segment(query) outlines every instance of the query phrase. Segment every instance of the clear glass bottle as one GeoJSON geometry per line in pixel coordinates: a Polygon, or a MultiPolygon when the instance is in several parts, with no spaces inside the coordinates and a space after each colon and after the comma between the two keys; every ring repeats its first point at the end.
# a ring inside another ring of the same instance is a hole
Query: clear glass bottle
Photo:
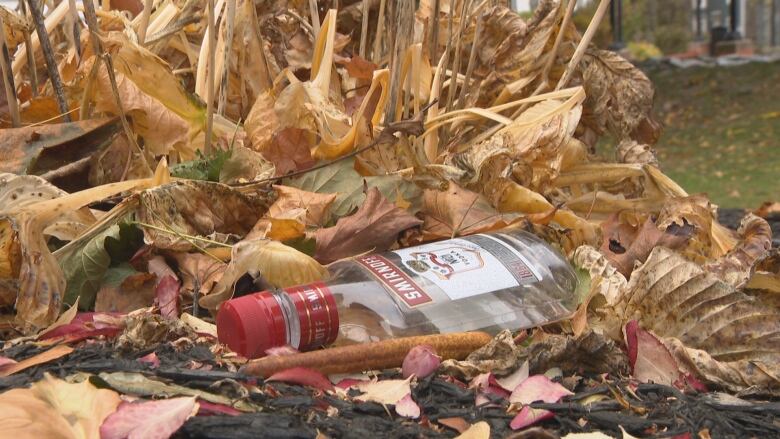
{"type": "Polygon", "coordinates": [[[567,317],[577,306],[576,288],[577,278],[572,268],[563,257],[540,238],[519,229],[467,236],[336,262],[327,267],[331,275],[328,281],[243,296],[223,303],[216,319],[219,339],[233,350],[250,358],[262,357],[273,346],[289,345],[300,350],[308,350],[328,344],[340,345],[373,341],[396,337],[477,330],[495,332],[505,329],[517,330],[556,321],[567,317]]]}

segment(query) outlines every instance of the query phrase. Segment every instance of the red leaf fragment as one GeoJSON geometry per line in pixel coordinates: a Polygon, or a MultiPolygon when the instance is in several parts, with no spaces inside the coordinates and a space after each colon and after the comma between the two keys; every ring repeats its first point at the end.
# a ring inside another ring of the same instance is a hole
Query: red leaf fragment
{"type": "Polygon", "coordinates": [[[320,372],[315,370],[303,367],[293,367],[295,368],[286,369],[275,373],[266,379],[266,382],[270,382],[277,381],[308,386],[322,390],[332,391],[334,387],[328,378],[320,372]]]}
{"type": "Polygon", "coordinates": [[[549,419],[553,417],[554,413],[550,411],[541,409],[534,409],[526,405],[520,411],[512,420],[510,423],[510,427],[512,430],[516,430],[525,428],[543,420],[549,419]]]}
{"type": "Polygon", "coordinates": [[[186,420],[197,412],[198,404],[195,397],[181,397],[154,401],[134,402],[135,403],[122,402],[114,413],[108,416],[100,427],[100,435],[102,439],[167,439],[180,428],[186,420]]]}
{"type": "Polygon", "coordinates": [[[74,342],[93,337],[104,336],[110,338],[119,334],[124,328],[118,323],[109,323],[106,321],[117,321],[116,317],[123,316],[119,313],[106,313],[85,312],[77,314],[71,322],[65,325],[59,326],[48,332],[41,334],[37,339],[42,340],[62,337],[64,342],[74,342]]]}
{"type": "Polygon", "coordinates": [[[403,360],[402,367],[402,375],[405,379],[414,374],[418,378],[425,378],[435,372],[438,368],[441,362],[441,357],[437,355],[435,349],[428,345],[419,345],[411,349],[403,360]]]}
{"type": "Polygon", "coordinates": [[[151,353],[139,358],[138,359],[139,362],[150,365],[152,368],[156,368],[160,366],[160,361],[155,352],[151,352],[151,353]]]}
{"type": "Polygon", "coordinates": [[[232,407],[222,404],[212,403],[207,401],[201,400],[199,403],[199,410],[196,416],[205,416],[220,415],[237,416],[241,414],[240,411],[232,407]]]}
{"type": "Polygon", "coordinates": [[[634,378],[642,382],[647,382],[651,381],[658,384],[673,385],[685,382],[678,365],[671,353],[661,341],[653,334],[639,327],[637,321],[632,321],[626,324],[625,331],[626,343],[628,347],[630,364],[632,368],[632,374],[634,378]]]}
{"type": "Polygon", "coordinates": [[[178,308],[180,284],[179,280],[174,275],[165,275],[157,285],[155,292],[155,302],[160,309],[160,313],[163,317],[172,318],[178,318],[178,308]]]}

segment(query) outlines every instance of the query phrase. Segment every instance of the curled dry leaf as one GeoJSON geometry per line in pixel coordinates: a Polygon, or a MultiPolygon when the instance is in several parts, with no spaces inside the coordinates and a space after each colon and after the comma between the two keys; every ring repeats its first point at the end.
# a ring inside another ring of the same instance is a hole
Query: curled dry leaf
{"type": "Polygon", "coordinates": [[[767,305],[758,298],[739,291],[676,253],[663,247],[658,247],[653,250],[645,263],[635,270],[611,316],[623,324],[636,318],[641,325],[656,334],[666,344],[675,346],[671,350],[681,366],[687,365],[694,374],[705,381],[732,390],[743,390],[753,385],[764,391],[777,392],[780,387],[779,375],[780,356],[779,331],[777,325],[778,309],[767,305]]]}
{"type": "Polygon", "coordinates": [[[100,437],[99,431],[102,421],[113,412],[120,403],[119,395],[112,390],[98,389],[88,382],[68,383],[52,376],[47,373],[42,380],[35,383],[29,388],[13,389],[0,394],[0,422],[3,426],[3,434],[9,437],[45,437],[75,439],[100,437]]]}
{"type": "Polygon", "coordinates": [[[708,271],[716,275],[734,287],[739,288],[745,285],[751,275],[757,261],[764,257],[772,246],[772,231],[766,220],[749,213],[741,222],[738,233],[741,239],[735,247],[722,257],[704,267],[708,271]]]}
{"type": "Polygon", "coordinates": [[[616,160],[621,163],[644,164],[649,164],[658,167],[658,161],[654,151],[650,145],[640,143],[631,139],[623,139],[616,147],[616,160]]]}
{"type": "Polygon", "coordinates": [[[589,49],[583,58],[581,64],[583,85],[588,96],[584,104],[583,122],[600,134],[608,132],[618,139],[630,138],[645,120],[649,119],[653,104],[654,89],[651,82],[643,72],[624,58],[612,51],[593,49],[589,49]]]}
{"type": "Polygon", "coordinates": [[[145,240],[158,248],[180,251],[188,251],[194,248],[193,241],[183,236],[207,236],[214,233],[233,234],[243,237],[249,232],[258,219],[267,209],[270,204],[267,199],[256,197],[249,197],[223,184],[210,182],[189,180],[174,182],[143,192],[140,197],[141,206],[138,215],[140,222],[155,226],[144,228],[145,240]]]}
{"type": "Polygon", "coordinates": [[[471,380],[479,374],[490,372],[500,375],[509,374],[517,368],[523,357],[523,350],[515,345],[511,332],[503,331],[487,344],[471,353],[463,360],[446,360],[442,362],[441,367],[442,372],[471,380]]]}
{"type": "Polygon", "coordinates": [[[278,288],[310,283],[327,278],[327,270],[311,257],[279,242],[265,239],[254,239],[237,243],[233,248],[231,261],[220,280],[209,295],[201,298],[200,304],[206,308],[215,309],[224,301],[232,297],[235,282],[244,274],[250,272],[257,272],[271,285],[278,288]]]}
{"type": "Polygon", "coordinates": [[[315,236],[317,243],[315,258],[323,263],[328,263],[343,258],[353,256],[368,251],[384,251],[394,243],[403,230],[420,225],[422,221],[411,215],[406,211],[389,202],[376,188],[371,188],[367,192],[365,201],[358,211],[353,215],[339,219],[335,226],[317,230],[315,236]]]}

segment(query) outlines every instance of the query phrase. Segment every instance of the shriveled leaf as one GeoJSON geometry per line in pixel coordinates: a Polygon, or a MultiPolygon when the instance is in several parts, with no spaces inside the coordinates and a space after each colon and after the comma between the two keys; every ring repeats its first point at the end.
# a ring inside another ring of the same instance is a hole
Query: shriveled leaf
{"type": "Polygon", "coordinates": [[[295,367],[274,373],[264,381],[268,382],[278,381],[309,386],[322,390],[333,390],[333,385],[327,377],[320,372],[315,370],[303,367],[295,367]]]}
{"type": "Polygon", "coordinates": [[[347,215],[364,202],[366,195],[363,190],[363,180],[368,188],[376,187],[389,200],[403,199],[412,205],[407,209],[413,213],[419,210],[422,191],[414,183],[406,181],[396,175],[373,177],[363,177],[354,170],[354,160],[342,160],[334,164],[305,174],[296,178],[285,180],[283,184],[306,191],[327,194],[337,193],[338,195],[331,208],[333,215],[338,218],[347,215]]]}
{"type": "Polygon", "coordinates": [[[225,234],[246,235],[259,218],[267,209],[269,202],[262,198],[251,198],[223,184],[199,181],[177,181],[143,192],[140,199],[141,207],[138,215],[141,222],[155,226],[155,228],[145,228],[146,241],[158,248],[182,251],[188,251],[194,248],[193,243],[180,235],[199,236],[207,236],[215,232],[225,234]]]}
{"type": "Polygon", "coordinates": [[[176,253],[175,256],[181,276],[182,284],[181,288],[182,292],[192,295],[199,294],[207,294],[221,278],[227,266],[224,262],[217,260],[210,256],[200,253],[176,253]]]}
{"type": "Polygon", "coordinates": [[[264,239],[256,239],[240,242],[233,247],[232,258],[222,277],[213,289],[212,293],[200,300],[201,305],[214,310],[225,300],[229,299],[233,293],[235,282],[247,272],[256,272],[262,275],[265,281],[275,287],[280,288],[313,282],[324,278],[328,275],[326,269],[312,258],[290,247],[275,241],[264,239]]]}
{"type": "Polygon", "coordinates": [[[108,416],[100,427],[100,438],[105,439],[167,439],[180,428],[187,419],[198,412],[199,406],[195,397],[182,397],[154,401],[132,402],[122,402],[114,413],[108,416]]]}
{"type": "Polygon", "coordinates": [[[323,263],[328,263],[343,258],[356,255],[370,250],[381,251],[385,250],[397,239],[400,232],[409,228],[422,224],[420,220],[389,202],[382,195],[377,188],[372,188],[367,191],[366,200],[357,212],[350,216],[339,219],[335,226],[324,229],[319,229],[315,234],[317,246],[315,258],[323,263]]]}
{"type": "Polygon", "coordinates": [[[657,247],[650,254],[646,262],[635,271],[614,310],[606,318],[617,319],[623,324],[636,318],[642,326],[657,335],[666,344],[668,340],[678,340],[679,344],[676,349],[670,349],[680,365],[702,373],[694,376],[733,390],[740,390],[753,385],[768,391],[776,391],[780,386],[779,376],[780,350],[777,342],[780,330],[775,323],[778,318],[778,308],[768,306],[759,298],[739,291],[676,253],[663,247],[657,247]]]}
{"type": "Polygon", "coordinates": [[[4,435],[11,437],[50,437],[74,439],[91,438],[99,438],[100,425],[107,416],[113,412],[120,403],[120,399],[116,392],[104,389],[98,389],[88,382],[74,383],[67,383],[46,373],[43,379],[30,387],[10,390],[0,395],[0,422],[3,426],[4,435]]]}
{"type": "Polygon", "coordinates": [[[772,245],[772,231],[766,220],[749,213],[741,222],[738,232],[741,239],[736,246],[725,255],[712,263],[706,265],[705,269],[719,277],[736,288],[742,287],[749,279],[755,263],[767,254],[772,245]]]}
{"type": "Polygon", "coordinates": [[[94,305],[96,296],[101,287],[103,279],[109,267],[111,259],[105,248],[106,240],[109,236],[119,240],[120,227],[117,225],[113,225],[89,241],[80,246],[69,246],[60,251],[56,255],[66,279],[67,286],[63,300],[68,304],[75,304],[77,297],[83,310],[91,309],[94,305]]]}
{"type": "Polygon", "coordinates": [[[608,132],[618,139],[629,137],[647,119],[651,119],[650,114],[652,109],[654,90],[651,82],[642,71],[615,52],[605,50],[589,49],[583,59],[581,64],[583,81],[587,96],[584,106],[583,122],[600,134],[608,132]]]}
{"type": "Polygon", "coordinates": [[[482,373],[490,372],[502,375],[508,374],[517,369],[523,356],[523,350],[515,345],[511,331],[502,331],[488,344],[468,355],[465,360],[460,361],[454,360],[445,360],[441,365],[441,372],[471,379],[482,373]]]}

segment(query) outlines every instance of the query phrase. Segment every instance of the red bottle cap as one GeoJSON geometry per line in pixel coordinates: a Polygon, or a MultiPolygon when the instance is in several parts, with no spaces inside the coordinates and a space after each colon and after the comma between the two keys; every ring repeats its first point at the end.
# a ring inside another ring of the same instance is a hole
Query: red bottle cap
{"type": "Polygon", "coordinates": [[[287,344],[286,326],[282,309],[278,301],[273,297],[272,293],[266,291],[229,300],[222,304],[216,319],[219,342],[229,345],[230,349],[248,358],[257,358],[265,355],[265,351],[270,348],[287,344]]]}
{"type": "Polygon", "coordinates": [[[298,320],[300,331],[300,339],[296,346],[295,340],[287,340],[287,325],[285,313],[277,299],[271,292],[263,292],[232,299],[223,303],[217,316],[217,331],[220,342],[228,345],[230,349],[248,358],[255,358],[263,356],[268,348],[290,344],[302,351],[313,349],[334,342],[338,334],[339,318],[336,303],[332,294],[325,284],[319,282],[311,284],[288,288],[284,290],[293,305],[297,315],[288,316],[298,320]]]}

